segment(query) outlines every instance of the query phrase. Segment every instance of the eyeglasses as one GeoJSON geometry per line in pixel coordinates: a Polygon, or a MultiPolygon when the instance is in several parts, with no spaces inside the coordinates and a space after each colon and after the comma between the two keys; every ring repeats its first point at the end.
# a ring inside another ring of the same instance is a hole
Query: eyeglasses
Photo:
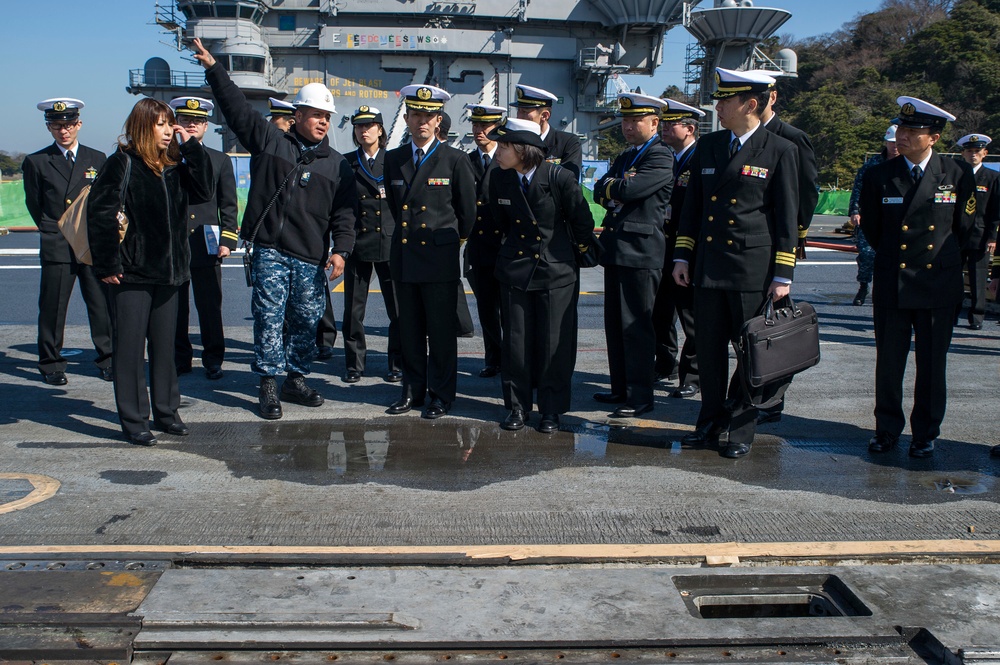
{"type": "Polygon", "coordinates": [[[177,124],[185,125],[186,124],[200,124],[207,123],[207,118],[191,116],[183,114],[176,115],[177,124]]]}
{"type": "Polygon", "coordinates": [[[78,121],[70,123],[56,123],[52,122],[46,123],[48,129],[54,132],[69,131],[75,128],[80,124],[78,121]]]}

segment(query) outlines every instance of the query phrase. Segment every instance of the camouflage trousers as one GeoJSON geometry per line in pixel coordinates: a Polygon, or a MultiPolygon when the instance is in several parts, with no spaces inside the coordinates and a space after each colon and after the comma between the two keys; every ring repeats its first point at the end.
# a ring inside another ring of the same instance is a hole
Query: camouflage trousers
{"type": "Polygon", "coordinates": [[[874,266],[875,250],[870,246],[859,226],[855,231],[855,242],[858,249],[857,264],[858,268],[857,275],[857,282],[867,284],[872,283],[874,266]]]}
{"type": "Polygon", "coordinates": [[[270,248],[260,248],[255,251],[253,266],[253,282],[251,308],[254,324],[254,359],[251,370],[259,376],[274,376],[284,371],[308,374],[317,352],[316,339],[317,326],[326,304],[324,289],[328,288],[326,274],[322,266],[307,263],[270,248]],[[283,326],[287,320],[287,333],[283,337],[283,326]]]}

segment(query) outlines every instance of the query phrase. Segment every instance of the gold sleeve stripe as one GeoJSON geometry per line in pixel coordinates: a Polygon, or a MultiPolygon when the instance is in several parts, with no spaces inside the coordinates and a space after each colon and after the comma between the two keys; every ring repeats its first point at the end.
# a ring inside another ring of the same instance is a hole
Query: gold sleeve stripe
{"type": "Polygon", "coordinates": [[[794,260],[790,261],[780,260],[782,259],[776,259],[775,263],[777,264],[775,265],[780,265],[794,268],[795,266],[795,262],[794,260]]]}
{"type": "Polygon", "coordinates": [[[802,229],[798,231],[798,236],[801,240],[802,239],[806,238],[808,233],[808,229],[802,229]]]}
{"type": "Polygon", "coordinates": [[[605,198],[610,200],[612,197],[610,191],[611,187],[614,183],[616,179],[609,179],[606,185],[605,194],[605,198]]]}
{"type": "Polygon", "coordinates": [[[221,236],[227,238],[238,240],[238,234],[234,232],[230,231],[226,230],[228,231],[222,231],[221,236]]]}
{"type": "Polygon", "coordinates": [[[678,236],[675,243],[675,247],[683,249],[693,249],[695,244],[695,240],[693,238],[684,236],[678,236]]]}
{"type": "Polygon", "coordinates": [[[994,256],[992,259],[991,264],[992,266],[996,266],[1000,265],[1000,256],[994,256]]]}

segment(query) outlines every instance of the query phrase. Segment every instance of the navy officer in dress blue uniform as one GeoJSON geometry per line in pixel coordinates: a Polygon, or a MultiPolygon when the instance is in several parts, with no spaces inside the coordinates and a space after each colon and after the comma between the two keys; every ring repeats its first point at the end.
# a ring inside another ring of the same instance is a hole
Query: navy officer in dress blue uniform
{"type": "Polygon", "coordinates": [[[973,231],[977,209],[975,178],[970,165],[937,155],[933,149],[947,123],[956,117],[935,105],[913,97],[901,96],[896,136],[899,156],[868,169],[863,176],[860,202],[861,228],[875,252],[873,295],[874,332],[876,341],[875,408],[876,431],[868,446],[872,453],[886,453],[895,447],[906,423],[902,406],[904,377],[911,341],[915,336],[916,372],[913,408],[910,417],[911,438],[909,456],[920,458],[931,457],[946,409],[946,364],[956,309],[963,295],[962,249],[967,247],[973,231]]]}
{"type": "Polygon", "coordinates": [[[471,233],[476,213],[476,183],[468,155],[437,140],[436,135],[445,103],[451,97],[445,90],[431,85],[408,85],[400,91],[406,107],[405,120],[412,142],[387,152],[385,162],[386,191],[396,224],[390,251],[390,272],[397,292],[403,367],[403,388],[401,397],[387,408],[389,414],[400,414],[422,405],[428,393],[431,399],[422,416],[433,420],[449,412],[457,391],[457,297],[461,275],[460,244],[471,233]]]}
{"type": "Polygon", "coordinates": [[[755,434],[758,404],[770,404],[776,388],[770,386],[751,392],[740,381],[741,366],[727,383],[730,344],[738,339],[745,320],[753,317],[766,297],[777,300],[788,295],[794,270],[797,239],[798,189],[798,151],[795,144],[764,129],[761,119],[775,79],[762,73],[716,69],[716,112],[723,129],[702,137],[694,157],[674,253],[673,279],[681,286],[693,285],[699,373],[701,382],[702,404],[695,431],[681,440],[691,446],[717,445],[720,434],[729,429],[728,443],[721,454],[735,459],[749,454],[755,434]]]}
{"type": "Polygon", "coordinates": [[[59,219],[85,186],[91,185],[107,159],[103,153],[79,144],[78,133],[81,127],[80,111],[85,105],[81,100],[69,98],[53,98],[36,104],[45,115],[46,125],[54,140],[53,144],[26,157],[22,165],[26,208],[39,230],[41,271],[37,344],[39,357],[38,367],[46,383],[53,385],[66,385],[67,360],[61,355],[67,308],[75,281],[79,280],[80,288],[87,310],[93,344],[97,353],[96,363],[101,378],[111,382],[111,326],[105,291],[90,266],[79,263],[57,225],[59,219]]]}
{"type": "Polygon", "coordinates": [[[267,119],[274,125],[283,131],[288,131],[294,123],[294,116],[295,108],[293,104],[269,96],[269,114],[267,119]]]}
{"type": "Polygon", "coordinates": [[[344,276],[344,290],[345,310],[343,318],[343,329],[346,371],[343,382],[356,384],[365,373],[367,350],[364,323],[372,275],[376,274],[389,321],[387,355],[387,371],[384,377],[389,383],[402,381],[401,350],[396,295],[389,268],[390,244],[395,225],[386,194],[386,184],[384,176],[385,147],[388,140],[381,111],[375,107],[363,105],[351,117],[353,142],[358,148],[345,156],[355,173],[359,204],[354,250],[347,261],[344,276]]]}
{"type": "MultiPolygon", "coordinates": [[[[653,322],[656,339],[656,378],[668,378],[675,374],[679,385],[671,393],[671,397],[680,398],[694,397],[698,392],[699,380],[697,364],[692,289],[677,285],[672,278],[661,279],[654,306],[653,322]],[[683,347],[679,349],[676,322],[679,317],[685,337],[683,347]]],[[[691,161],[697,149],[700,119],[706,115],[704,111],[670,99],[663,99],[667,104],[661,120],[661,140],[673,153],[674,183],[664,223],[665,246],[665,264],[671,264],[680,216],[691,175],[691,161]]]]}
{"type": "MultiPolygon", "coordinates": [[[[217,380],[223,377],[222,365],[225,353],[225,342],[222,313],[222,284],[221,265],[238,243],[238,208],[235,175],[230,157],[221,151],[203,146],[211,161],[216,181],[214,199],[205,203],[189,205],[188,216],[191,280],[179,288],[177,327],[175,339],[175,365],[179,374],[191,371],[193,351],[189,335],[190,301],[188,295],[189,283],[198,313],[203,351],[202,360],[208,380],[217,380]]],[[[208,119],[215,105],[209,100],[196,97],[178,97],[168,103],[174,109],[177,122],[202,143],[208,127],[208,119]]]]}
{"type": "Polygon", "coordinates": [[[477,185],[477,207],[476,220],[465,248],[465,274],[475,295],[479,320],[483,332],[484,350],[484,366],[478,375],[483,378],[490,378],[500,373],[502,333],[500,297],[500,284],[494,274],[498,253],[502,239],[500,226],[494,220],[488,200],[489,178],[497,167],[495,160],[497,143],[488,136],[502,121],[506,110],[502,107],[484,104],[467,104],[476,148],[468,152],[477,185]]]}
{"type": "Polygon", "coordinates": [[[490,179],[489,200],[494,218],[503,230],[503,242],[496,264],[496,278],[503,284],[504,322],[502,377],[504,401],[510,411],[500,427],[515,431],[523,428],[533,405],[535,388],[540,416],[538,432],[550,434],[558,429],[560,415],[570,409],[572,376],[577,354],[577,304],[579,296],[579,273],[575,252],[590,249],[594,223],[590,209],[575,178],[566,170],[545,161],[545,147],[538,124],[527,120],[509,119],[490,134],[491,139],[501,143],[496,155],[501,167],[490,179]]]}
{"type": "Polygon", "coordinates": [[[636,417],[653,409],[654,364],[656,339],[653,323],[653,309],[663,269],[665,248],[664,221],[673,186],[673,156],[669,148],[662,144],[659,132],[660,113],[668,105],[662,99],[634,93],[623,93],[618,96],[624,138],[632,147],[617,157],[608,171],[594,186],[594,201],[607,209],[600,238],[603,251],[600,264],[604,266],[605,298],[604,313],[611,387],[610,393],[596,393],[593,398],[601,403],[620,404],[614,413],[615,417],[636,417]]]}
{"type": "MultiPolygon", "coordinates": [[[[968,316],[969,329],[981,330],[985,314],[986,288],[991,259],[995,249],[998,227],[1000,223],[1000,173],[982,165],[992,139],[984,134],[969,134],[959,139],[956,144],[961,148],[963,160],[972,167],[976,180],[976,196],[977,202],[976,225],[967,245],[963,250],[963,264],[967,267],[971,301],[968,316]]],[[[960,311],[961,304],[956,312],[956,320],[960,311]]]]}
{"type": "Polygon", "coordinates": [[[526,85],[516,85],[516,101],[510,105],[516,107],[516,117],[538,123],[542,130],[542,138],[548,151],[547,160],[571,171],[578,182],[582,171],[582,148],[578,137],[571,133],[555,129],[550,123],[554,103],[558,101],[558,97],[543,89],[526,85]]]}

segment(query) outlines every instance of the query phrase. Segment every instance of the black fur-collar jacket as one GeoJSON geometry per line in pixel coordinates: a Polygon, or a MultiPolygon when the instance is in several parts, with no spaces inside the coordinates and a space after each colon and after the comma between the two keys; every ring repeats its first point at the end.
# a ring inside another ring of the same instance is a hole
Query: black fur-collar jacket
{"type": "Polygon", "coordinates": [[[188,241],[187,214],[188,203],[203,203],[213,198],[215,178],[209,155],[195,138],[181,145],[182,163],[165,169],[162,176],[155,173],[134,153],[119,151],[110,156],[92,187],[88,202],[88,236],[96,277],[101,278],[121,274],[123,283],[170,285],[180,285],[190,280],[190,250],[188,241]],[[125,196],[125,211],[130,223],[124,239],[119,245],[117,213],[120,207],[120,187],[125,174],[127,160],[131,160],[131,170],[125,196]]]}

